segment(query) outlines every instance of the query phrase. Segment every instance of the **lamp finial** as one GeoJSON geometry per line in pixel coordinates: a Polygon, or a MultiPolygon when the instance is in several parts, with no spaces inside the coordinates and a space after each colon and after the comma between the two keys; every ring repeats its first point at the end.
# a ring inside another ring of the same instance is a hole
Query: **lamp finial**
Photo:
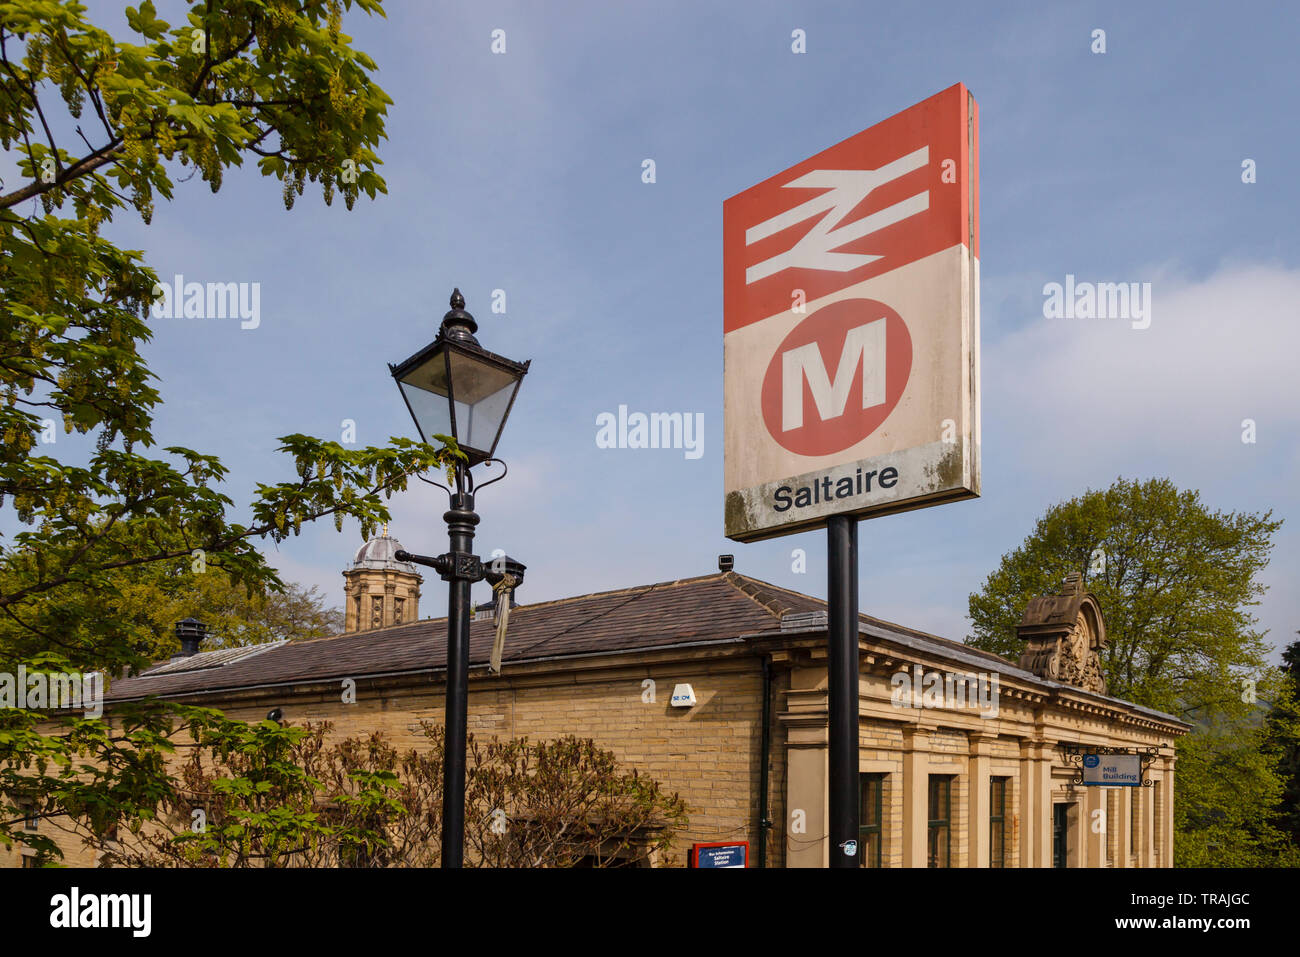
{"type": "Polygon", "coordinates": [[[448,337],[477,345],[472,335],[477,331],[477,324],[472,315],[464,309],[465,300],[459,289],[455,288],[450,298],[450,311],[444,316],[440,333],[448,337]]]}

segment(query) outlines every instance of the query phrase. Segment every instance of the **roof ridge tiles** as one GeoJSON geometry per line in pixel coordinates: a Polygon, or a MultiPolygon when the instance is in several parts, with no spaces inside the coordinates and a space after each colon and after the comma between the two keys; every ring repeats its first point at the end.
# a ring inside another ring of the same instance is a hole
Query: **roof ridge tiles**
{"type": "Polygon", "coordinates": [[[763,590],[773,588],[770,584],[732,571],[727,571],[720,576],[725,581],[779,620],[788,612],[792,610],[792,606],[779,604],[763,590]]]}
{"type": "MultiPolygon", "coordinates": [[[[631,586],[529,603],[520,602],[513,610],[515,614],[522,610],[544,609],[594,598],[609,597],[639,593],[696,583],[712,579],[721,579],[724,575],[716,572],[708,574],[642,585],[631,586]]],[[[382,627],[294,641],[295,645],[300,645],[363,636],[372,636],[420,626],[436,625],[447,620],[445,616],[431,617],[382,627]]]]}
{"type": "Polygon", "coordinates": [[[537,608],[562,604],[591,598],[617,595],[683,585],[719,577],[718,572],[704,575],[663,581],[644,585],[630,586],[603,591],[594,592],[526,604],[520,604],[518,608],[537,608]]]}
{"type": "MultiPolygon", "coordinates": [[[[1017,662],[958,640],[942,636],[860,612],[859,617],[860,621],[936,642],[1002,663],[1015,666],[1017,662]]],[[[793,609],[786,606],[782,612],[775,611],[772,605],[761,600],[746,587],[741,582],[779,593],[792,596],[803,602],[810,602],[824,607],[828,604],[823,600],[735,572],[726,572],[723,577],[728,577],[732,584],[779,618],[785,612],[793,609]]],[[[776,604],[776,608],[784,607],[776,604]]]]}

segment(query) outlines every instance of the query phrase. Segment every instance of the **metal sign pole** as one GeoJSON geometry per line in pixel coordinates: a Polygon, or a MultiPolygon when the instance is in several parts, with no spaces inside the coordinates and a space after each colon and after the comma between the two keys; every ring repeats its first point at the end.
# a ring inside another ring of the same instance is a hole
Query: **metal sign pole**
{"type": "Polygon", "coordinates": [[[841,514],[828,518],[828,621],[829,643],[828,675],[829,723],[829,846],[830,867],[857,867],[859,831],[858,694],[858,607],[857,518],[841,514]]]}

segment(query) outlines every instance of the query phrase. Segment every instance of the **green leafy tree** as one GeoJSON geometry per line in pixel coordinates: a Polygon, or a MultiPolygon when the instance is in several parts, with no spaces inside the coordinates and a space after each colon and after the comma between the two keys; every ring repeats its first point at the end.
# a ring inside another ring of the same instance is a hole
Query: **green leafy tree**
{"type": "Polygon", "coordinates": [[[1282,794],[1275,823],[1280,830],[1287,834],[1293,847],[1300,851],[1300,641],[1293,641],[1282,653],[1285,680],[1268,715],[1267,724],[1267,744],[1276,749],[1279,755],[1279,773],[1282,783],[1282,794]]]}
{"type": "Polygon", "coordinates": [[[1178,742],[1174,809],[1176,866],[1194,867],[1229,867],[1300,866],[1300,852],[1278,825],[1277,816],[1284,798],[1285,782],[1279,768],[1280,749],[1256,714],[1236,715],[1219,714],[1201,724],[1178,742]]]}
{"type": "Polygon", "coordinates": [[[1266,589],[1256,578],[1267,563],[1273,536],[1282,523],[1270,514],[1211,511],[1194,490],[1180,491],[1169,480],[1129,481],[1121,478],[1107,490],[1094,490],[1048,509],[1024,544],[1008,553],[969,602],[973,645],[1016,661],[1022,649],[1015,633],[1029,599],[1058,591],[1066,573],[1082,573],[1087,588],[1097,595],[1106,616],[1108,645],[1101,657],[1110,695],[1172,714],[1194,725],[1194,732],[1180,740],[1175,800],[1178,862],[1204,864],[1279,863],[1279,834],[1269,821],[1281,796],[1277,750],[1265,745],[1257,699],[1269,699],[1281,688],[1279,672],[1267,663],[1268,647],[1251,611],[1266,589]]]}
{"type": "MultiPolygon", "coordinates": [[[[386,191],[375,154],[390,99],[372,79],[376,66],[340,29],[345,9],[383,15],[379,0],[226,0],[194,3],[182,23],[164,23],[149,0],[126,12],[136,43],[119,40],[87,19],[85,5],[57,0],[0,0],[0,147],[19,157],[19,178],[0,182],[0,505],[24,526],[0,551],[0,669],[12,672],[19,662],[65,672],[144,667],[158,649],[151,618],[115,599],[124,576],[206,568],[259,593],[284,587],[259,550],[322,518],[355,519],[367,537],[389,514],[383,500],[421,470],[445,468],[460,452],[393,438],[389,446],[354,449],[300,434],[280,438],[293,477],[258,486],[243,518],[220,488],[228,473],[216,457],[180,446],[153,451],[152,416],[162,397],[139,349],[151,338],[147,314],[162,290],[138,251],[121,249],[104,235],[116,216],[132,210],[148,223],[158,198],[171,199],[175,170],[189,168],[217,191],[227,170],[253,158],[262,174],[280,179],[289,208],[308,180],[319,183],[326,202],[386,191]],[[80,459],[60,459],[41,436],[57,429],[94,438],[80,459]]],[[[130,816],[161,790],[158,761],[131,764],[131,737],[79,723],[52,737],[36,733],[41,713],[11,709],[0,716],[0,793],[35,793],[51,815],[78,773],[96,779],[103,799],[130,816]],[[104,766],[94,773],[76,769],[92,757],[104,766]]],[[[135,742],[162,752],[176,726],[163,708],[136,726],[135,742]]],[[[0,841],[29,840],[8,816],[0,821],[0,841]]],[[[95,804],[77,782],[75,800],[95,804]]]]}
{"type": "Polygon", "coordinates": [[[202,650],[251,645],[280,640],[304,640],[334,636],[344,631],[344,616],[340,609],[329,606],[316,587],[306,588],[294,582],[283,582],[283,590],[257,591],[231,581],[219,568],[198,575],[185,568],[160,565],[120,575],[117,598],[108,598],[117,604],[117,613],[137,618],[151,628],[156,637],[153,659],[169,658],[179,647],[173,631],[177,621],[194,617],[209,626],[202,650]]]}
{"type": "Polygon", "coordinates": [[[200,577],[198,589],[178,594],[157,618],[164,627],[169,627],[182,618],[195,617],[209,625],[206,649],[251,645],[280,640],[296,641],[330,637],[343,632],[344,614],[337,608],[328,606],[316,587],[306,588],[294,582],[286,582],[283,591],[270,591],[260,594],[231,583],[223,574],[217,574],[200,577]]]}
{"type": "Polygon", "coordinates": [[[1087,589],[1096,594],[1106,615],[1108,644],[1102,662],[1110,694],[1192,719],[1210,709],[1241,710],[1243,680],[1266,674],[1268,648],[1250,610],[1266,590],[1255,578],[1267,563],[1273,535],[1282,524],[1266,514],[1213,512],[1203,505],[1196,491],[1180,491],[1163,478],[1141,483],[1121,479],[1105,491],[1092,491],[1048,509],[1024,544],[1007,554],[969,603],[973,645],[1015,659],[1022,650],[1015,631],[1029,599],[1058,591],[1067,572],[1081,572],[1087,589]]]}

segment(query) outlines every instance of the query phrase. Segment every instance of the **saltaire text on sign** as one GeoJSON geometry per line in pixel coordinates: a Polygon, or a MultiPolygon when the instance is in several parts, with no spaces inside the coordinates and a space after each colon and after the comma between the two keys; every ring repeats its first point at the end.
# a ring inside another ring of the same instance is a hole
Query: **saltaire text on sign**
{"type": "Polygon", "coordinates": [[[751,541],[817,527],[835,513],[866,517],[979,495],[977,105],[960,83],[731,198],[724,203],[725,531],[732,540],[751,541]]]}

